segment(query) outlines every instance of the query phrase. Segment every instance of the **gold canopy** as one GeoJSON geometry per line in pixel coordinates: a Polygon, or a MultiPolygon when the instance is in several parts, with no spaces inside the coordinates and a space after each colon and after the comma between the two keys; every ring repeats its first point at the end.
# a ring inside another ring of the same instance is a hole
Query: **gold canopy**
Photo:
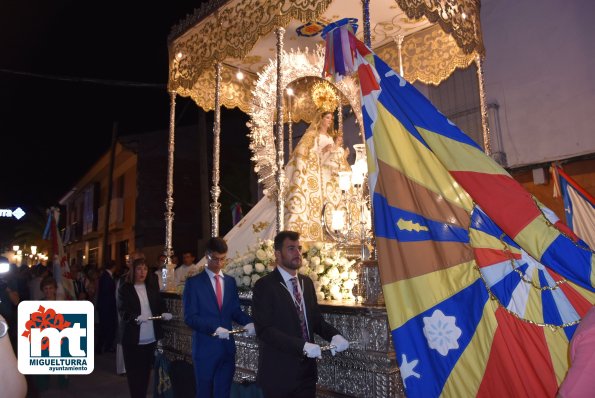
{"type": "MultiPolygon", "coordinates": [[[[246,112],[250,111],[252,90],[260,72],[275,55],[276,44],[274,31],[278,26],[286,29],[284,47],[286,51],[308,48],[312,49],[322,43],[320,36],[306,37],[298,35],[297,28],[308,22],[327,23],[345,17],[357,17],[360,25],[358,36],[363,35],[362,0],[211,0],[174,28],[169,39],[170,74],[168,88],[179,95],[190,97],[206,111],[214,108],[214,64],[222,62],[221,105],[230,108],[237,107],[246,112]],[[244,78],[241,82],[235,77],[238,70],[243,72],[244,78]]],[[[400,70],[397,42],[400,36],[404,38],[401,51],[404,76],[410,82],[419,81],[429,84],[438,84],[452,73],[455,69],[468,66],[478,54],[483,57],[484,52],[479,19],[480,0],[370,0],[370,24],[372,47],[395,70],[400,70]]]]}

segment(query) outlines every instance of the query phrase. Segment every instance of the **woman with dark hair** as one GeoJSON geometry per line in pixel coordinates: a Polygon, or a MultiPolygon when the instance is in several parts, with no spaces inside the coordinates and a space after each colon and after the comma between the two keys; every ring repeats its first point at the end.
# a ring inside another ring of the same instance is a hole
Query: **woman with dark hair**
{"type": "Polygon", "coordinates": [[[148,267],[144,258],[135,259],[125,281],[118,291],[118,310],[122,320],[119,329],[119,336],[122,342],[125,367],[131,398],[146,397],[151,368],[154,361],[153,356],[157,341],[164,336],[161,326],[161,320],[167,321],[173,317],[170,313],[165,312],[165,304],[157,287],[152,283],[147,283],[148,267]],[[151,319],[158,316],[162,319],[151,319]]]}

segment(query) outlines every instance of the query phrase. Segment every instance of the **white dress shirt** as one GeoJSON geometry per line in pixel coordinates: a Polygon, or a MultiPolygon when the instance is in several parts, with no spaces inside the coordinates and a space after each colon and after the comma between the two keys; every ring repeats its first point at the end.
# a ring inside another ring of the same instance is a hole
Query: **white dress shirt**
{"type": "Polygon", "coordinates": [[[220,277],[219,279],[221,287],[222,297],[222,301],[223,303],[224,293],[224,280],[223,282],[224,276],[224,275],[221,269],[218,274],[216,274],[206,267],[205,266],[205,270],[207,273],[215,294],[216,296],[216,284],[215,275],[219,275],[220,277]]]}

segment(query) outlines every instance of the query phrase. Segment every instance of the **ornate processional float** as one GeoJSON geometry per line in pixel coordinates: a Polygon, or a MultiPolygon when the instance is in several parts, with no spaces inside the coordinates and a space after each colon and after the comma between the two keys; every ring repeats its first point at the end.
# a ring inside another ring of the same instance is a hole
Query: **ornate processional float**
{"type": "MultiPolygon", "coordinates": [[[[437,85],[458,69],[476,63],[479,83],[484,147],[489,154],[489,136],[483,80],[482,58],[484,54],[479,17],[479,0],[305,0],[299,1],[220,0],[208,2],[173,28],[169,41],[169,89],[171,106],[166,212],[166,255],[171,258],[174,193],[173,178],[176,96],[190,97],[201,109],[214,111],[212,183],[211,194],[211,236],[218,236],[220,207],[219,165],[221,128],[220,109],[237,107],[250,116],[250,146],[255,169],[265,196],[226,236],[232,262],[225,271],[235,276],[241,289],[247,291],[257,278],[270,270],[270,245],[267,240],[281,229],[299,230],[310,248],[305,256],[304,271],[316,281],[321,306],[326,318],[357,344],[341,356],[324,358],[319,365],[319,395],[324,396],[394,396],[402,393],[375,261],[369,201],[365,182],[362,119],[358,82],[355,78],[346,78],[335,84],[323,80],[324,49],[320,32],[328,23],[341,18],[358,18],[362,27],[359,37],[407,81],[437,85]],[[334,128],[330,167],[323,166],[321,139],[308,143],[308,125],[315,125],[321,104],[333,102],[334,128]],[[311,172],[309,153],[318,153],[316,173],[311,172]],[[301,148],[306,148],[304,160],[300,163],[301,148]]],[[[191,361],[191,332],[178,317],[166,330],[165,351],[170,358],[191,361]]],[[[258,351],[255,339],[238,337],[236,380],[254,380],[258,351]]],[[[180,295],[167,294],[167,301],[173,313],[181,314],[180,295]]],[[[242,303],[250,309],[248,294],[242,303]]]]}

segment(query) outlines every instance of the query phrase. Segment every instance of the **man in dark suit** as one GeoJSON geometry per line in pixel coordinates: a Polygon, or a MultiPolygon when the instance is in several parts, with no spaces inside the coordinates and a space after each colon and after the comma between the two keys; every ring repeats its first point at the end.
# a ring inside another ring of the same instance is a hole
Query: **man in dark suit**
{"type": "Polygon", "coordinates": [[[116,287],[115,278],[114,274],[116,266],[114,260],[107,262],[106,267],[100,277],[99,281],[97,301],[97,307],[99,319],[99,343],[97,349],[98,353],[107,351],[111,352],[115,352],[115,340],[117,325],[116,287]]]}
{"type": "Polygon", "coordinates": [[[263,390],[265,398],[314,398],[316,393],[317,373],[316,358],[321,358],[321,347],[314,343],[314,332],[332,343],[335,352],[341,352],[348,348],[349,344],[334,327],[323,319],[318,306],[314,286],[311,279],[297,273],[302,264],[302,250],[299,240],[299,233],[291,231],[282,231],[274,238],[274,246],[277,267],[270,273],[256,282],[253,292],[253,313],[259,344],[259,355],[257,381],[263,390]]]}
{"type": "Polygon", "coordinates": [[[207,259],[207,265],[205,271],[186,280],[183,297],[185,323],[194,330],[192,341],[192,356],[194,364],[194,370],[197,387],[196,391],[197,397],[214,397],[229,398],[235,368],[235,355],[236,349],[234,339],[229,333],[232,328],[232,321],[243,325],[249,335],[255,335],[254,325],[251,318],[241,310],[235,279],[230,276],[223,274],[222,269],[226,260],[227,244],[222,238],[211,238],[207,243],[206,255],[207,259]]]}

